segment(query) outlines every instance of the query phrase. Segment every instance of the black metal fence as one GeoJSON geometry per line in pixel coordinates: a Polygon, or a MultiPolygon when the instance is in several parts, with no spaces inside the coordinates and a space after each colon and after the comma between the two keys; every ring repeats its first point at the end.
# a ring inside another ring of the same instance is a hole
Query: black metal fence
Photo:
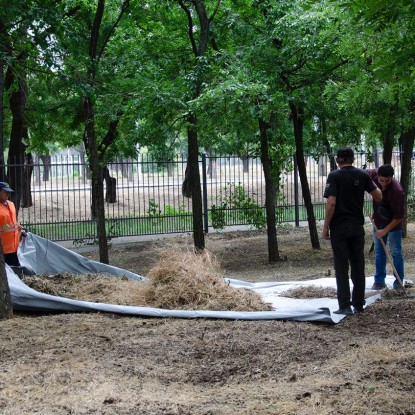
{"type": "MultiPolygon", "coordinates": [[[[182,195],[182,184],[185,174],[186,160],[178,158],[164,162],[157,161],[142,154],[135,160],[121,160],[108,166],[110,176],[116,180],[116,197],[105,205],[108,237],[169,233],[192,232],[192,201],[182,195]]],[[[51,240],[70,240],[81,243],[87,243],[95,240],[96,230],[91,211],[91,183],[86,166],[79,156],[52,157],[50,165],[34,164],[30,182],[32,205],[20,208],[19,221],[27,230],[51,240]]],[[[265,225],[265,186],[260,158],[241,158],[234,156],[212,156],[202,155],[199,163],[203,195],[205,231],[231,226],[246,225],[259,228],[265,225]]],[[[276,196],[277,222],[292,222],[298,225],[300,221],[307,221],[296,165],[293,157],[291,168],[280,175],[280,187],[276,196]]],[[[328,158],[324,156],[317,159],[307,156],[305,162],[316,218],[321,220],[324,216],[324,204],[323,194],[329,167],[328,158]]],[[[368,168],[377,167],[377,158],[369,162],[365,154],[357,154],[355,166],[368,168]]],[[[400,155],[395,153],[393,160],[398,180],[400,172],[400,155]]]]}

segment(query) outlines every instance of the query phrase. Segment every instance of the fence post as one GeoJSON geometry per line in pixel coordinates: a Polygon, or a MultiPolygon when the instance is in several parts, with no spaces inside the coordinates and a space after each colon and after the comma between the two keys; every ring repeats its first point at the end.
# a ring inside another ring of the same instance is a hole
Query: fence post
{"type": "Polygon", "coordinates": [[[298,187],[299,183],[298,178],[298,167],[296,154],[294,154],[294,198],[295,218],[295,226],[299,228],[299,194],[298,187]]]}
{"type": "Polygon", "coordinates": [[[202,180],[203,202],[203,215],[204,227],[204,231],[207,235],[208,231],[208,206],[207,185],[207,171],[206,154],[204,151],[202,154],[202,180]]]}

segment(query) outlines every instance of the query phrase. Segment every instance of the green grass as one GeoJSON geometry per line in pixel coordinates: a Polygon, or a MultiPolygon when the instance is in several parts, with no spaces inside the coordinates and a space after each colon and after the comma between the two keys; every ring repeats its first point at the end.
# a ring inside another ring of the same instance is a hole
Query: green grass
{"type": "MultiPolygon", "coordinates": [[[[189,232],[192,228],[192,217],[189,215],[181,215],[177,217],[168,216],[153,218],[146,217],[142,218],[128,218],[106,219],[106,231],[109,239],[120,237],[151,234],[170,233],[189,232]]],[[[24,224],[25,229],[37,235],[53,241],[74,240],[75,244],[95,244],[96,226],[95,221],[74,222],[63,222],[47,224],[24,224]]]]}
{"type": "MultiPolygon", "coordinates": [[[[106,226],[107,235],[109,239],[128,236],[160,234],[192,232],[192,216],[191,212],[188,212],[175,215],[162,215],[149,217],[106,219],[106,226]]],[[[25,229],[37,235],[53,241],[73,240],[75,244],[96,244],[96,226],[94,221],[88,220],[89,221],[28,224],[24,224],[25,229]]],[[[248,225],[255,227],[249,221],[248,215],[242,215],[240,211],[224,209],[224,216],[225,226],[248,225]]],[[[281,206],[276,208],[276,215],[277,223],[292,223],[296,221],[295,208],[292,206],[281,206]]],[[[324,219],[325,209],[325,203],[314,204],[314,213],[317,221],[324,219]]],[[[302,205],[298,210],[298,221],[307,221],[307,211],[302,205]]],[[[209,228],[213,228],[211,211],[209,213],[209,228]]],[[[371,202],[369,201],[365,203],[369,211],[371,210],[371,202]]],[[[264,213],[265,218],[265,209],[263,209],[264,213]]]]}

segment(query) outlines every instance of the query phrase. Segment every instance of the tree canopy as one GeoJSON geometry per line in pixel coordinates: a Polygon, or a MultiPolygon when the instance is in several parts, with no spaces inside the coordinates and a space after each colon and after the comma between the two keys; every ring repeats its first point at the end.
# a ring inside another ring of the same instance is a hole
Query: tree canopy
{"type": "MultiPolygon", "coordinates": [[[[21,173],[11,167],[11,160],[23,160],[31,153],[46,155],[58,148],[84,145],[95,181],[97,218],[101,216],[102,170],[114,156],[130,157],[135,155],[138,147],[146,147],[161,159],[170,159],[180,152],[188,151],[188,170],[196,172],[197,155],[204,149],[237,154],[243,157],[263,155],[265,138],[271,168],[278,187],[278,173],[287,168],[287,155],[296,153],[299,158],[305,152],[317,157],[341,145],[383,147],[386,162],[392,147],[400,145],[406,153],[412,152],[414,124],[415,6],[413,1],[275,0],[113,0],[59,0],[0,0],[0,154],[4,168],[1,177],[18,181],[21,173]]],[[[197,211],[200,202],[197,177],[190,175],[191,188],[186,189],[197,211]]],[[[203,238],[199,231],[196,246],[203,248],[203,238]]],[[[302,181],[303,191],[307,194],[307,183],[302,181]]]]}

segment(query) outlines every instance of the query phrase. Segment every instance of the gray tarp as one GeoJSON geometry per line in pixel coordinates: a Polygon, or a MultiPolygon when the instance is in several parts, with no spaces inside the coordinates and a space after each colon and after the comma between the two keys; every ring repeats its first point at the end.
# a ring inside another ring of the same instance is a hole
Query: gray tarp
{"type": "MultiPolygon", "coordinates": [[[[325,278],[307,281],[253,283],[237,280],[227,280],[231,286],[247,288],[257,292],[266,301],[273,305],[275,311],[253,312],[198,310],[172,310],[142,307],[117,305],[74,300],[42,293],[32,289],[22,282],[10,267],[6,266],[7,273],[14,309],[25,311],[58,311],[73,312],[96,311],[151,317],[200,318],[212,318],[242,320],[285,320],[308,321],[331,323],[337,323],[345,317],[332,313],[337,307],[337,300],[328,298],[313,299],[309,300],[286,298],[279,294],[289,289],[302,286],[335,287],[335,278],[325,278]]],[[[29,233],[21,242],[18,253],[21,265],[33,271],[37,274],[66,272],[77,273],[99,272],[111,274],[115,277],[125,276],[139,283],[146,278],[119,268],[92,261],[76,253],[57,244],[33,234],[29,233]]],[[[374,302],[380,295],[375,295],[366,300],[368,305],[374,302]]]]}

